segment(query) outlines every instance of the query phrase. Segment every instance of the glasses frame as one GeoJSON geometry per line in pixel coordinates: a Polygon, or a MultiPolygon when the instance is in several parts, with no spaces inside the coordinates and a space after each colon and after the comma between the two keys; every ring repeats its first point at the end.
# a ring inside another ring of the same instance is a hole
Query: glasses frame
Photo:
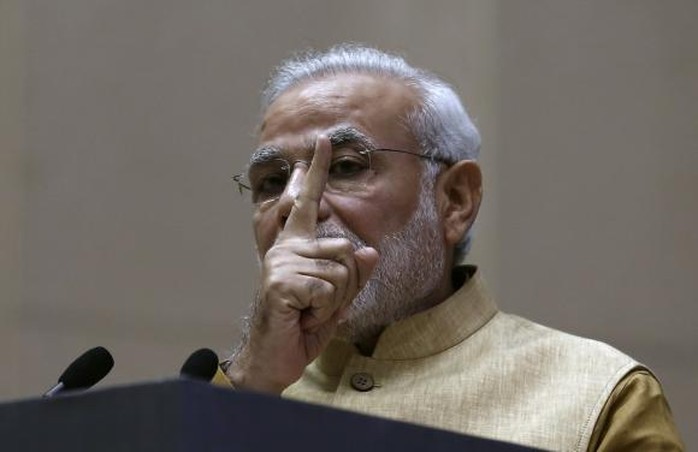
{"type": "MultiPolygon", "coordinates": [[[[410,155],[423,159],[442,164],[450,167],[453,163],[446,159],[437,156],[427,155],[417,152],[387,148],[377,148],[375,149],[366,149],[358,151],[357,152],[368,156],[369,161],[369,165],[372,165],[371,157],[374,152],[389,152],[410,155]]],[[[246,172],[242,172],[232,176],[232,180],[238,185],[238,190],[240,195],[244,195],[245,191],[252,192],[252,188],[241,180],[246,176],[246,172]]],[[[293,164],[290,164],[287,160],[289,171],[293,168],[293,164]]],[[[262,203],[262,204],[271,201],[269,200],[262,203]]],[[[280,160],[284,160],[283,158],[279,158],[280,160]]]]}

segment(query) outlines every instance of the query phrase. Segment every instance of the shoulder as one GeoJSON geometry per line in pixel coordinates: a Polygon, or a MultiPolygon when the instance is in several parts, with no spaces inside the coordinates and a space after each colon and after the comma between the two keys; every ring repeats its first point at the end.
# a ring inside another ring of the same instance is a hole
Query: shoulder
{"type": "Polygon", "coordinates": [[[679,451],[684,449],[669,406],[659,382],[651,372],[645,369],[639,369],[629,373],[617,384],[599,416],[587,450],[628,450],[633,449],[679,451]]]}
{"type": "Polygon", "coordinates": [[[499,312],[481,332],[489,347],[496,348],[503,360],[510,361],[508,377],[517,381],[517,386],[524,388],[535,398],[548,401],[546,408],[555,413],[555,418],[574,426],[575,450],[585,450],[591,439],[599,416],[614,390],[627,374],[638,371],[650,372],[644,366],[626,354],[607,344],[596,340],[580,337],[547,327],[517,316],[499,312]]]}
{"type": "Polygon", "coordinates": [[[529,350],[529,353],[539,353],[543,354],[551,359],[563,361],[575,368],[605,368],[614,367],[624,374],[634,368],[645,368],[641,364],[626,354],[606,343],[596,340],[582,337],[567,333],[545,326],[515,315],[499,312],[488,326],[492,331],[490,333],[507,342],[508,348],[529,350]]]}

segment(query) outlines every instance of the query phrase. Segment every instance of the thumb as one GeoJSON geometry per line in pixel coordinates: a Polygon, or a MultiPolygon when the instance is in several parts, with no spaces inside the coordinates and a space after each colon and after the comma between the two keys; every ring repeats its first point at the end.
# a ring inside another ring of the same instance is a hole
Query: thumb
{"type": "Polygon", "coordinates": [[[361,290],[368,281],[373,271],[377,264],[379,257],[378,253],[373,247],[364,247],[355,251],[354,254],[358,272],[358,289],[361,290]]]}

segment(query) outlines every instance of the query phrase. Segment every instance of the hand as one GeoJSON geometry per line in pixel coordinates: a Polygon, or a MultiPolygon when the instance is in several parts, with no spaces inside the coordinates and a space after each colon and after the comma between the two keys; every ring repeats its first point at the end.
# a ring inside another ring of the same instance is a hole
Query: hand
{"type": "Polygon", "coordinates": [[[301,187],[292,207],[285,225],[274,244],[264,256],[260,289],[256,308],[250,321],[249,337],[234,358],[228,373],[236,387],[278,394],[300,377],[304,369],[327,345],[357,294],[366,283],[378,260],[378,255],[374,248],[366,247],[355,251],[349,240],[340,238],[316,238],[317,216],[331,162],[331,144],[325,136],[319,136],[316,142],[315,153],[309,169],[301,173],[301,187]]]}

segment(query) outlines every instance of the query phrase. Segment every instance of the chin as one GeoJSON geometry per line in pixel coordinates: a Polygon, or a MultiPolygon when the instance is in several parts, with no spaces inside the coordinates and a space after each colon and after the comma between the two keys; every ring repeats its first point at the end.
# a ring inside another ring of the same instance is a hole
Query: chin
{"type": "Polygon", "coordinates": [[[374,341],[384,329],[385,325],[370,322],[366,315],[360,315],[363,313],[353,312],[347,321],[338,326],[336,334],[338,338],[354,344],[359,344],[374,341]]]}

